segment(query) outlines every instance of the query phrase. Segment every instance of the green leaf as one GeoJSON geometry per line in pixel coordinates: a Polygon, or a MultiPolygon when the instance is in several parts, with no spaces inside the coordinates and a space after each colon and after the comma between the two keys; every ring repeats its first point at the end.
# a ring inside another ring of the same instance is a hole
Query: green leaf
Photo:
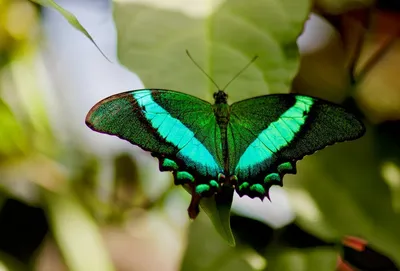
{"type": "MultiPolygon", "coordinates": [[[[180,90],[210,100],[216,88],[199,70],[184,53],[187,48],[193,57],[222,88],[237,72],[247,64],[255,54],[260,58],[229,86],[230,102],[257,95],[280,92],[288,92],[293,78],[298,70],[299,60],[296,40],[301,31],[309,11],[310,4],[308,0],[293,1],[289,0],[269,0],[257,1],[250,5],[246,1],[236,0],[227,0],[207,13],[193,14],[193,10],[184,10],[193,5],[190,1],[179,3],[175,10],[166,10],[156,6],[151,7],[123,1],[116,1],[114,9],[118,35],[119,57],[121,62],[141,77],[147,87],[156,87],[180,90]]],[[[200,3],[196,10],[210,10],[212,1],[204,1],[202,7],[200,3]]]]}
{"type": "Polygon", "coordinates": [[[327,240],[338,241],[348,235],[364,238],[370,243],[371,247],[387,256],[400,265],[400,239],[398,232],[400,225],[400,212],[396,198],[397,194],[395,190],[391,191],[389,184],[391,177],[398,188],[400,175],[398,156],[400,149],[398,145],[398,135],[392,132],[385,134],[380,133],[381,128],[368,125],[366,135],[357,141],[340,144],[333,146],[306,158],[298,164],[298,174],[284,184],[297,188],[290,191],[290,197],[299,217],[298,222],[306,230],[327,240]],[[385,166],[389,161],[394,172],[385,172],[385,166]]]}
{"type": "Polygon", "coordinates": [[[46,7],[49,7],[54,9],[58,11],[73,27],[85,35],[96,47],[104,57],[108,60],[109,60],[106,55],[105,55],[89,33],[81,24],[75,16],[70,12],[63,8],[55,2],[52,0],[31,0],[31,1],[46,7]]]}
{"type": "Polygon", "coordinates": [[[15,270],[22,271],[27,271],[31,270],[26,263],[23,263],[19,261],[13,257],[4,252],[0,252],[0,270],[3,271],[11,271],[15,270]]]}
{"type": "Polygon", "coordinates": [[[310,271],[331,270],[335,270],[337,263],[338,252],[333,249],[326,248],[304,249],[295,249],[281,248],[283,249],[271,250],[265,254],[268,261],[268,267],[264,270],[271,271],[310,271]]]}
{"type": "Polygon", "coordinates": [[[22,127],[18,122],[7,105],[0,98],[0,156],[8,156],[23,153],[28,147],[28,143],[26,135],[22,127]]]}
{"type": "Polygon", "coordinates": [[[90,216],[75,197],[70,195],[56,194],[52,192],[43,190],[43,195],[46,202],[47,212],[49,216],[51,229],[54,237],[64,258],[69,270],[76,271],[96,270],[99,271],[111,271],[115,270],[113,266],[110,258],[106,250],[98,227],[90,216]]]}
{"type": "Polygon", "coordinates": [[[182,263],[180,270],[183,271],[249,271],[255,270],[246,259],[250,256],[257,257],[257,256],[262,257],[252,251],[231,247],[220,237],[201,214],[190,226],[188,240],[188,244],[182,263]]]}
{"type": "MultiPolygon", "coordinates": [[[[220,3],[216,1],[204,1],[193,9],[193,3],[179,1],[178,5],[168,5],[168,10],[161,8],[162,3],[144,5],[123,1],[115,1],[114,13],[118,35],[119,56],[121,63],[139,75],[147,87],[174,89],[211,101],[212,95],[216,88],[199,70],[191,61],[185,53],[186,49],[206,72],[222,87],[257,54],[258,59],[230,85],[227,91],[231,102],[263,94],[288,92],[293,78],[298,70],[299,58],[296,40],[302,29],[310,8],[310,0],[271,0],[255,1],[250,5],[244,0],[227,0],[220,3]]],[[[230,203],[221,206],[206,200],[203,205],[219,233],[233,246],[234,242],[229,224],[230,203]]]]}
{"type": "Polygon", "coordinates": [[[232,246],[235,246],[236,244],[230,225],[230,213],[233,197],[234,190],[230,188],[225,187],[223,193],[222,192],[211,198],[202,198],[200,205],[202,209],[209,217],[218,233],[232,246]]]}

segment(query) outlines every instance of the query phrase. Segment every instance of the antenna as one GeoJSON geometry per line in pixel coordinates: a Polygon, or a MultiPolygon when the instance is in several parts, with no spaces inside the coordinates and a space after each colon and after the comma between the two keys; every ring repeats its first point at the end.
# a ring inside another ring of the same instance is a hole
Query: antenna
{"type": "Polygon", "coordinates": [[[252,58],[250,62],[243,67],[225,86],[222,90],[217,84],[201,67],[197,62],[193,59],[188,50],[186,50],[186,52],[188,56],[197,67],[202,71],[217,88],[219,90],[220,90],[224,91],[234,80],[250,66],[258,57],[257,55],[252,58]]]}
{"type": "Polygon", "coordinates": [[[257,55],[253,57],[251,61],[247,64],[228,82],[222,90],[223,91],[240,75],[242,73],[259,57],[257,55]]]}
{"type": "Polygon", "coordinates": [[[188,56],[197,67],[204,73],[217,88],[219,91],[220,89],[220,88],[216,83],[211,77],[211,76],[208,75],[197,62],[193,59],[188,50],[186,50],[186,52],[188,56]]]}

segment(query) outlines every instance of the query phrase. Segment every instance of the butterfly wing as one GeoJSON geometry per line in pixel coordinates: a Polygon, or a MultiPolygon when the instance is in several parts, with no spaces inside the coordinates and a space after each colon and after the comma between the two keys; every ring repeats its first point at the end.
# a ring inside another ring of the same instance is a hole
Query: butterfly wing
{"type": "Polygon", "coordinates": [[[272,184],[282,185],[282,176],[287,173],[296,174],[295,162],[303,157],[332,144],[358,138],[364,134],[365,129],[362,123],[341,107],[329,102],[307,96],[291,94],[276,94],[257,97],[235,103],[231,107],[231,115],[228,127],[228,136],[230,171],[231,176],[235,175],[237,180],[236,191],[241,196],[246,194],[252,197],[268,197],[268,191],[272,184]]]}
{"type": "MultiPolygon", "coordinates": [[[[160,171],[174,171],[175,184],[189,184],[198,195],[205,196],[213,194],[218,185],[215,181],[218,175],[223,169],[220,131],[215,118],[211,104],[188,94],[167,90],[143,89],[114,95],[99,102],[89,112],[86,119],[86,124],[92,129],[98,132],[117,136],[150,152],[160,160],[160,171]]],[[[195,198],[191,208],[198,208],[195,201],[199,202],[199,197],[195,198]]],[[[198,210],[192,210],[192,216],[197,215],[198,210]]]]}

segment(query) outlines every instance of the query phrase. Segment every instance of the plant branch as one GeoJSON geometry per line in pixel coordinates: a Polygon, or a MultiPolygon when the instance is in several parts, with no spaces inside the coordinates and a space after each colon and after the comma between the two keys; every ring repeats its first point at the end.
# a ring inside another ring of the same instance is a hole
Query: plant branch
{"type": "Polygon", "coordinates": [[[400,31],[397,31],[396,34],[395,34],[391,36],[386,40],[383,43],[376,51],[367,61],[366,63],[357,76],[355,76],[354,80],[354,84],[359,84],[365,77],[382,59],[395,43],[397,39],[397,35],[400,34],[400,31]]]}
{"type": "Polygon", "coordinates": [[[361,55],[362,49],[365,42],[365,39],[367,31],[370,27],[372,8],[369,8],[367,12],[368,14],[365,20],[363,25],[361,22],[361,33],[358,38],[355,45],[354,53],[350,56],[348,69],[349,73],[351,86],[354,88],[355,84],[357,83],[356,80],[356,67],[361,55]]]}

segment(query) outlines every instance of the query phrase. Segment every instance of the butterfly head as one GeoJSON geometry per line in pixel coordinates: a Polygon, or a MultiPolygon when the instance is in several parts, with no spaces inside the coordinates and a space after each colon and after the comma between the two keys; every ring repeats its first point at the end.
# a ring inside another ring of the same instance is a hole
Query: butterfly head
{"type": "Polygon", "coordinates": [[[219,90],[213,94],[214,100],[215,98],[215,103],[218,104],[226,104],[227,102],[228,95],[222,90],[219,90]]]}

